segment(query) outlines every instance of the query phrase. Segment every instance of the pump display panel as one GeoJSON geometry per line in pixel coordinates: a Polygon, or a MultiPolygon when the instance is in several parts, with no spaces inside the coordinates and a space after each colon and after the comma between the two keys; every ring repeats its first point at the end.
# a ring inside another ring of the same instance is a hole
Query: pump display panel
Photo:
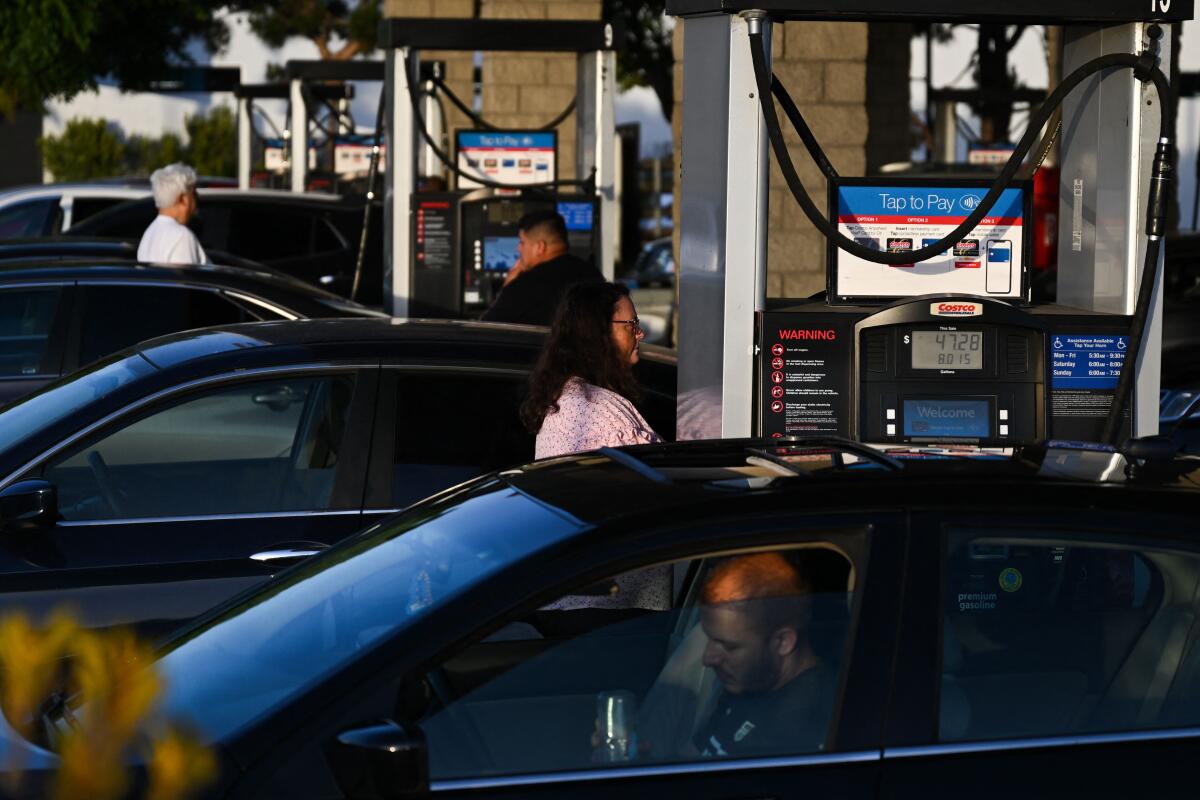
{"type": "MultiPolygon", "coordinates": [[[[556,167],[557,137],[555,131],[500,131],[458,130],[455,137],[458,170],[468,175],[509,185],[525,185],[545,183],[555,180],[557,176],[556,167]]],[[[478,188],[483,185],[470,177],[458,175],[458,189],[478,188]]]]}
{"type": "MultiPolygon", "coordinates": [[[[836,302],[875,302],[922,295],[955,293],[1014,300],[1028,300],[1029,293],[1028,268],[1031,246],[1027,232],[1032,219],[1032,188],[1030,182],[1016,182],[1004,190],[987,216],[957,244],[924,261],[891,265],[877,264],[843,251],[831,242],[828,249],[829,296],[836,302]]],[[[892,253],[915,251],[935,243],[964,221],[982,200],[990,184],[983,180],[867,179],[845,178],[830,182],[829,216],[840,233],[871,249],[892,253]]]]}
{"type": "Polygon", "coordinates": [[[513,268],[519,259],[518,237],[512,236],[490,236],[484,238],[482,253],[482,270],[490,272],[507,272],[513,268]]]}

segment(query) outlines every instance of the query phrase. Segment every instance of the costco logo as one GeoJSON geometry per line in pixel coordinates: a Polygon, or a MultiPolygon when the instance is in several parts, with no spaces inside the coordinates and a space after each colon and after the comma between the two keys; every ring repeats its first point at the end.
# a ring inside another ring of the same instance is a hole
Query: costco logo
{"type": "Polygon", "coordinates": [[[930,305],[931,314],[935,316],[978,316],[983,314],[983,306],[979,303],[965,302],[937,302],[930,305]]]}

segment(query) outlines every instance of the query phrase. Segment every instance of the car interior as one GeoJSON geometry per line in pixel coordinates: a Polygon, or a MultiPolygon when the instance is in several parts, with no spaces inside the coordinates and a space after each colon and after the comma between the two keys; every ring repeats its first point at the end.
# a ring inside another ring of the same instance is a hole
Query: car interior
{"type": "MultiPolygon", "coordinates": [[[[575,595],[576,607],[561,610],[545,606],[461,651],[425,677],[432,702],[418,720],[428,742],[431,777],[444,778],[596,767],[596,742],[592,739],[600,693],[630,692],[638,705],[639,762],[670,762],[695,757],[690,742],[711,715],[721,687],[713,672],[701,662],[708,639],[699,623],[701,587],[720,557],[709,557],[672,564],[677,592],[669,608],[588,607],[586,594],[575,595]]],[[[808,635],[819,658],[836,671],[842,665],[856,576],[846,555],[828,544],[813,544],[782,551],[788,560],[814,577],[808,635]]],[[[619,576],[587,589],[598,602],[609,599],[619,576]]],[[[777,753],[795,753],[807,747],[795,742],[777,742],[777,753]]]]}
{"type": "Polygon", "coordinates": [[[1195,724],[1200,693],[1196,680],[1200,657],[1196,629],[1196,593],[1200,585],[1200,557],[1176,550],[1137,548],[1051,535],[1035,539],[962,530],[951,534],[943,638],[940,737],[944,742],[1121,731],[1195,724]]]}
{"type": "Polygon", "coordinates": [[[328,507],[354,381],[349,377],[296,378],[244,384],[196,397],[147,415],[87,443],[45,466],[43,476],[58,487],[60,512],[67,521],[321,509],[328,507]]]}

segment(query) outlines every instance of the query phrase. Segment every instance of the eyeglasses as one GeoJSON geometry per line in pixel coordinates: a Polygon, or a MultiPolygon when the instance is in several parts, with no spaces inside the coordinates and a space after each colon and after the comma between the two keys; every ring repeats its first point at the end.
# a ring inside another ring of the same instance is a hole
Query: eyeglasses
{"type": "Polygon", "coordinates": [[[636,317],[630,320],[612,320],[612,324],[619,324],[627,326],[631,333],[636,333],[642,330],[639,319],[636,317]]]}

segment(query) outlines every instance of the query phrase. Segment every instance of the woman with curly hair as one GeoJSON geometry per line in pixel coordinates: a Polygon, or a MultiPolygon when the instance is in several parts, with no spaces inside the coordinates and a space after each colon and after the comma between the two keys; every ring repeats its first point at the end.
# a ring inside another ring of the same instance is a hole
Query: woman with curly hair
{"type": "Polygon", "coordinates": [[[639,345],[644,335],[627,289],[622,284],[595,282],[577,284],[568,290],[558,308],[546,343],[532,377],[530,395],[522,407],[523,422],[536,435],[535,458],[556,456],[604,447],[662,442],[632,403],[640,396],[631,370],[639,357],[639,345]]]}

